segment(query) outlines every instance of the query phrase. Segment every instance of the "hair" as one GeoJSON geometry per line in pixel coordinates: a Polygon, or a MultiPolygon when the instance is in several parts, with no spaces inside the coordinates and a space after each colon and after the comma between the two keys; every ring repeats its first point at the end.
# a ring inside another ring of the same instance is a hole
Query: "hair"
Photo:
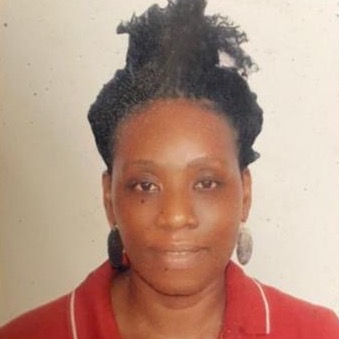
{"type": "Polygon", "coordinates": [[[208,16],[204,15],[206,0],[169,0],[166,8],[161,8],[157,5],[151,6],[145,13],[138,17],[134,15],[128,23],[121,23],[117,28],[117,34],[129,33],[129,44],[125,67],[117,71],[112,79],[103,87],[89,111],[88,118],[92,128],[98,149],[110,173],[112,166],[117,129],[124,120],[139,108],[157,99],[182,97],[194,100],[207,100],[212,103],[217,113],[225,116],[237,132],[239,165],[242,170],[258,158],[259,154],[253,150],[252,146],[262,127],[262,110],[257,103],[255,93],[251,92],[246,79],[250,71],[257,67],[240,46],[243,42],[247,41],[247,36],[226,17],[218,15],[208,16]],[[222,65],[222,54],[232,59],[233,66],[222,65]]]}

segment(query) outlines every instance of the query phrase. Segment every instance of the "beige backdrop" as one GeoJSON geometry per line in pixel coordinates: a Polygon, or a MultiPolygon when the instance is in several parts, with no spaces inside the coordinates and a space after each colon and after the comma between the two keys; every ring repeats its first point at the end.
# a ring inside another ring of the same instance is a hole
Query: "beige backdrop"
{"type": "MultiPolygon", "coordinates": [[[[113,75],[116,68],[123,67],[127,36],[115,36],[115,28],[121,19],[127,20],[133,11],[139,12],[155,1],[71,0],[0,0],[0,96],[0,200],[0,324],[26,310],[69,291],[106,257],[106,236],[108,231],[101,204],[100,177],[104,167],[96,151],[86,119],[87,110],[103,83],[113,75]]],[[[337,32],[339,11],[335,0],[211,0],[207,11],[228,14],[247,31],[251,41],[247,48],[261,67],[261,71],[251,77],[251,82],[265,110],[264,131],[255,146],[263,156],[252,168],[254,183],[254,204],[248,225],[252,228],[255,240],[255,255],[247,271],[261,280],[302,298],[329,306],[339,312],[339,185],[338,98],[339,73],[337,32]]]]}

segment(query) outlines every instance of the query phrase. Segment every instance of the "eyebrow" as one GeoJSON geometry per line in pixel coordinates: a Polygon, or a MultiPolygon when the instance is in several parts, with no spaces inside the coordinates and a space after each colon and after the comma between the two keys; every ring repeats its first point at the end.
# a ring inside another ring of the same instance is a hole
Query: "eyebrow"
{"type": "Polygon", "coordinates": [[[188,167],[197,167],[201,166],[206,165],[206,163],[210,165],[214,165],[214,164],[223,166],[227,165],[227,161],[219,158],[215,158],[206,156],[202,156],[191,161],[188,165],[188,167]]]}
{"type": "MultiPolygon", "coordinates": [[[[210,157],[206,156],[203,156],[192,160],[188,165],[189,168],[192,168],[207,165],[205,164],[212,165],[220,165],[224,166],[228,163],[224,160],[217,158],[210,157]]],[[[123,167],[123,171],[130,167],[136,166],[137,167],[145,168],[146,169],[159,167],[159,165],[153,161],[151,160],[137,159],[139,160],[134,160],[130,162],[125,163],[123,167]]]]}
{"type": "Polygon", "coordinates": [[[139,160],[135,160],[128,162],[126,162],[123,167],[123,170],[125,170],[130,167],[136,166],[137,167],[147,168],[154,167],[158,167],[158,166],[154,161],[150,160],[137,159],[139,160]]]}

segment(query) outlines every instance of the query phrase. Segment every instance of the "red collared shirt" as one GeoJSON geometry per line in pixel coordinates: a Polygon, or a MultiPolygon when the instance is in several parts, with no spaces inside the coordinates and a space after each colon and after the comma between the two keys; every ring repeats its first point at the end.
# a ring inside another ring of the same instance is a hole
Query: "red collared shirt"
{"type": "MultiPolygon", "coordinates": [[[[328,309],[310,304],[287,295],[271,287],[266,286],[245,275],[240,267],[230,262],[226,270],[226,288],[227,304],[222,338],[229,339],[263,338],[272,339],[339,339],[339,320],[335,314],[328,309]]],[[[79,287],[70,294],[37,309],[27,313],[9,323],[0,329],[0,339],[121,339],[111,306],[110,287],[115,274],[107,262],[106,262],[89,276],[79,287]]]]}

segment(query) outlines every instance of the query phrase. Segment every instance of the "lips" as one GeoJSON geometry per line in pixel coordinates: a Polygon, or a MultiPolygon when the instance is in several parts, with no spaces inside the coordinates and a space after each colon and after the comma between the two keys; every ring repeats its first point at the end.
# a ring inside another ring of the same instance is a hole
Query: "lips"
{"type": "Polygon", "coordinates": [[[161,261],[160,262],[164,265],[166,269],[188,269],[197,266],[201,261],[206,251],[205,247],[194,246],[188,245],[174,245],[167,247],[155,248],[153,249],[156,259],[161,261]]]}

